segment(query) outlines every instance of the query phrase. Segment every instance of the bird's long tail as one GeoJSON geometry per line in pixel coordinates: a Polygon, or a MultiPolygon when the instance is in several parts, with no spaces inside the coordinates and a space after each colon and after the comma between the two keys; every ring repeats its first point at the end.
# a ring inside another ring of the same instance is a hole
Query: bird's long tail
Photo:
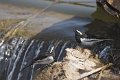
{"type": "Polygon", "coordinates": [[[32,61],[31,63],[21,69],[20,72],[24,71],[25,69],[33,65],[35,61],[32,61]]]}
{"type": "Polygon", "coordinates": [[[101,40],[109,41],[113,41],[113,39],[103,39],[101,40]]]}

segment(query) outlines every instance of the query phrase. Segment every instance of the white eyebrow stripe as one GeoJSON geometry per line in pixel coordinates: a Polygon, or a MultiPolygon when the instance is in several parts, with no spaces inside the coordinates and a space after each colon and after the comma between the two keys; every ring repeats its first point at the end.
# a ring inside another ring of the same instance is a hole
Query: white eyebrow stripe
{"type": "Polygon", "coordinates": [[[79,34],[83,35],[83,33],[78,30],[76,30],[79,34]]]}

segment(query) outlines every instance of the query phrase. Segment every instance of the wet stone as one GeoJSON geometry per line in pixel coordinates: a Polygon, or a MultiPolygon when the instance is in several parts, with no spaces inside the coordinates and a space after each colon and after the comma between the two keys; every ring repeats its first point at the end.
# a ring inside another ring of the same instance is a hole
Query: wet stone
{"type": "Polygon", "coordinates": [[[120,11],[120,5],[119,7],[120,3],[120,0],[107,0],[111,5],[120,11]]]}
{"type": "MultiPolygon", "coordinates": [[[[81,75],[85,73],[86,72],[88,72],[100,67],[101,66],[103,66],[103,64],[95,59],[90,57],[90,54],[93,54],[87,49],[86,48],[83,52],[82,49],[79,49],[79,50],[67,48],[66,50],[67,52],[65,57],[64,57],[63,61],[57,62],[54,63],[47,67],[42,70],[38,70],[35,74],[33,80],[44,80],[42,79],[47,80],[79,80],[81,75]]],[[[112,79],[118,80],[120,79],[119,75],[115,75],[113,72],[112,73],[110,69],[106,70],[104,70],[101,78],[103,80],[114,80],[112,79]]],[[[90,74],[92,75],[84,78],[86,80],[94,80],[94,79],[96,80],[97,78],[98,75],[99,77],[99,73],[94,73],[96,74],[90,74]]]]}

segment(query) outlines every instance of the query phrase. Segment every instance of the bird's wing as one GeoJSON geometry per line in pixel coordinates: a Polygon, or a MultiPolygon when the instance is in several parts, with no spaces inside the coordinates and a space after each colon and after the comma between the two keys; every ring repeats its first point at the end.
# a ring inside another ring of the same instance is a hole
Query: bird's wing
{"type": "Polygon", "coordinates": [[[53,62],[54,60],[53,56],[50,56],[46,58],[41,60],[37,60],[35,64],[49,64],[53,62]]]}

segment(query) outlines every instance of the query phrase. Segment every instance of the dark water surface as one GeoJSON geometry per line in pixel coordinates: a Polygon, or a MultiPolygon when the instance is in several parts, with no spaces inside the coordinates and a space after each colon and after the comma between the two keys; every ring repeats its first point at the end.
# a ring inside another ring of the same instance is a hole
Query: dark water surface
{"type": "MultiPolygon", "coordinates": [[[[82,6],[78,5],[73,5],[61,3],[55,4],[49,8],[49,10],[58,11],[59,12],[71,14],[76,15],[87,17],[91,15],[91,13],[95,11],[96,10],[95,6],[96,8],[96,3],[95,2],[97,1],[93,0],[88,0],[82,1],[84,0],[79,0],[76,2],[80,3],[78,2],[85,2],[82,4],[88,4],[88,5],[87,7],[87,5],[80,5],[82,6]],[[87,2],[84,1],[88,1],[92,3],[89,3],[89,4],[87,2]],[[90,7],[89,5],[91,5],[92,6],[94,7],[90,7]]],[[[52,3],[54,2],[43,0],[33,0],[35,1],[31,0],[16,0],[18,1],[14,0],[9,0],[11,1],[7,0],[0,0],[0,2],[6,3],[10,3],[21,6],[32,7],[40,8],[44,8],[52,3]]],[[[73,1],[75,0],[70,0],[73,1]]],[[[65,2],[67,2],[66,0],[65,2]]]]}
{"type": "MultiPolygon", "coordinates": [[[[61,4],[59,4],[51,8],[50,10],[52,10],[68,14],[71,14],[75,16],[72,18],[58,22],[49,27],[44,29],[40,32],[34,36],[29,39],[25,39],[21,37],[11,39],[10,41],[5,43],[0,46],[0,80],[32,80],[33,76],[35,70],[39,68],[43,69],[46,65],[40,65],[32,66],[27,68],[23,71],[21,73],[21,69],[23,68],[31,62],[33,58],[43,53],[45,53],[50,50],[50,49],[53,45],[55,48],[53,52],[53,54],[56,62],[62,60],[65,55],[65,49],[68,48],[74,48],[78,45],[75,40],[74,35],[74,29],[78,29],[85,33],[89,34],[103,38],[113,39],[114,41],[110,46],[114,47],[112,48],[120,49],[120,21],[119,23],[120,20],[112,16],[105,12],[102,8],[96,7],[95,6],[95,1],[93,0],[91,0],[91,5],[92,3],[94,7],[79,5],[61,4]]],[[[29,0],[4,0],[5,1],[1,0],[3,2],[7,2],[12,3],[18,5],[22,5],[22,6],[27,4],[27,6],[33,6],[38,8],[42,8],[51,3],[51,2],[39,0],[33,0],[35,1],[29,0]]],[[[84,3],[89,4],[85,2],[86,1],[88,0],[84,0],[84,3]]],[[[102,44],[102,50],[104,46],[102,44]]],[[[83,1],[83,0],[79,0],[82,1],[83,1]]]]}

